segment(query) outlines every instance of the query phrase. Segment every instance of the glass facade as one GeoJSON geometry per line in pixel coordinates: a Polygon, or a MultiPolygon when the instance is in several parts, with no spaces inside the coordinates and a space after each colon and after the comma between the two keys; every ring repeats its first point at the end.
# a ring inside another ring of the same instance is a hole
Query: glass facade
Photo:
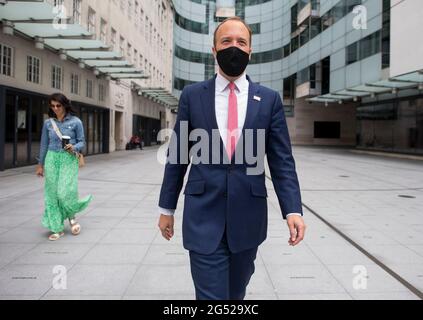
{"type": "Polygon", "coordinates": [[[380,35],[382,34],[378,31],[348,46],[346,50],[346,61],[347,65],[359,61],[376,54],[381,52],[381,39],[380,35]]]}
{"type": "Polygon", "coordinates": [[[173,87],[175,95],[179,95],[185,85],[202,81],[213,77],[216,71],[216,63],[212,53],[213,33],[219,22],[226,18],[215,15],[218,7],[232,5],[236,15],[246,20],[253,32],[253,52],[248,71],[253,80],[276,90],[282,93],[282,85],[283,81],[280,63],[285,54],[290,54],[284,50],[282,39],[283,24],[276,22],[282,19],[284,2],[271,0],[228,1],[230,2],[201,0],[197,1],[174,0],[176,16],[174,32],[175,53],[174,66],[174,78],[173,87]]]}
{"type": "MultiPolygon", "coordinates": [[[[306,131],[304,120],[316,111],[307,110],[303,115],[305,105],[311,108],[314,104],[305,99],[332,93],[332,97],[348,88],[353,88],[382,80],[382,75],[387,73],[391,57],[391,0],[334,0],[246,1],[233,1],[236,15],[244,19],[253,29],[252,57],[247,72],[254,81],[279,92],[282,96],[287,117],[295,117],[292,121],[300,133],[306,131]],[[363,12],[365,13],[365,27],[352,22],[363,12]],[[297,107],[300,111],[294,112],[297,107]]],[[[406,99],[387,94],[373,99],[356,99],[353,108],[357,105],[356,115],[351,112],[348,119],[339,112],[322,111],[307,126],[314,126],[314,137],[336,139],[353,143],[355,134],[358,147],[373,149],[417,153],[421,153],[422,135],[422,106],[421,97],[406,99]],[[358,123],[357,130],[352,126],[346,131],[347,124],[358,123]]],[[[212,78],[216,68],[211,49],[214,29],[225,18],[216,16],[216,1],[198,0],[175,0],[175,10],[180,18],[175,24],[174,38],[175,44],[174,79],[174,91],[178,96],[186,85],[212,78]]],[[[299,133],[299,140],[313,143],[312,138],[299,133]]]]}
{"type": "Polygon", "coordinates": [[[160,144],[158,140],[158,134],[161,129],[161,120],[149,118],[137,115],[133,115],[133,136],[139,136],[144,146],[150,146],[160,144]]]}
{"type": "Polygon", "coordinates": [[[376,104],[368,104],[358,107],[357,112],[358,127],[357,128],[357,147],[362,148],[376,150],[409,153],[423,154],[423,95],[421,96],[398,100],[383,102],[376,104]]]}

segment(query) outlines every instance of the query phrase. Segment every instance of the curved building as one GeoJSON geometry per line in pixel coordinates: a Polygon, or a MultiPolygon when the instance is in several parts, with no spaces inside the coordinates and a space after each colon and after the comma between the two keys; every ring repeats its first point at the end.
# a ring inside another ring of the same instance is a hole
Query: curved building
{"type": "Polygon", "coordinates": [[[215,74],[215,60],[211,51],[213,39],[213,33],[219,22],[230,16],[235,15],[245,19],[253,31],[253,53],[252,60],[248,68],[248,73],[255,81],[279,91],[282,93],[282,50],[284,41],[289,41],[290,31],[282,26],[284,1],[256,0],[237,1],[233,0],[220,1],[198,0],[174,0],[175,10],[174,42],[175,46],[174,71],[174,90],[177,94],[188,84],[208,79],[215,74]]]}
{"type": "Polygon", "coordinates": [[[290,54],[298,47],[298,43],[292,43],[292,34],[297,31],[297,11],[293,11],[297,4],[297,0],[282,1],[278,0],[230,0],[223,1],[195,0],[174,0],[175,12],[174,39],[174,75],[173,90],[175,95],[179,95],[183,88],[189,84],[211,78],[216,71],[216,63],[211,51],[214,31],[218,24],[227,17],[235,15],[244,19],[250,26],[253,32],[252,46],[253,50],[252,58],[247,70],[253,81],[278,91],[283,98],[285,110],[291,135],[294,143],[300,143],[313,144],[308,133],[301,135],[301,126],[303,122],[301,114],[296,120],[294,110],[294,103],[297,107],[299,101],[295,101],[296,75],[301,69],[301,65],[308,66],[308,61],[299,63],[299,58],[297,54],[290,54]],[[295,19],[290,18],[295,15],[295,19]]]}
{"type": "Polygon", "coordinates": [[[211,78],[215,72],[215,62],[211,52],[213,33],[218,23],[226,17],[235,15],[245,19],[253,31],[253,56],[247,72],[254,81],[278,91],[283,98],[290,134],[294,144],[352,146],[366,149],[413,153],[423,153],[423,123],[420,119],[423,114],[423,78],[421,52],[421,42],[416,34],[417,26],[422,17],[422,1],[411,0],[406,2],[395,0],[195,0],[174,0],[175,12],[174,39],[173,92],[178,96],[185,85],[211,78]],[[401,22],[401,16],[409,16],[407,20],[401,22]]]}

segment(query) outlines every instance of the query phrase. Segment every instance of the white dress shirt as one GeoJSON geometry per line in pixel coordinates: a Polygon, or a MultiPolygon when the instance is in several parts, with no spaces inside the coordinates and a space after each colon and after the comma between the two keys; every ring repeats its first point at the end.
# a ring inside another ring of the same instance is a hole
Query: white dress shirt
{"type": "MultiPolygon", "coordinates": [[[[229,86],[230,82],[219,73],[217,73],[215,85],[215,113],[219,131],[226,149],[227,139],[228,109],[230,91],[229,86]]],[[[240,133],[244,126],[246,117],[249,91],[249,81],[248,81],[245,73],[234,82],[236,87],[235,92],[237,99],[238,121],[238,129],[240,133]]],[[[175,210],[162,208],[159,207],[159,213],[166,215],[174,215],[175,210]]],[[[299,213],[291,213],[286,216],[293,215],[302,215],[299,213]]]]}

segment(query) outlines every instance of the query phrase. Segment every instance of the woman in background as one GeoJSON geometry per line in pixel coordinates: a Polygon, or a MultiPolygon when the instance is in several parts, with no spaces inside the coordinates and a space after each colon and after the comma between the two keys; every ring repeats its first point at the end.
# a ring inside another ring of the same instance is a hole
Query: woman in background
{"type": "Polygon", "coordinates": [[[45,176],[45,208],[42,220],[42,224],[52,232],[48,239],[52,241],[57,240],[64,235],[64,221],[68,218],[71,228],[72,235],[78,235],[81,230],[81,225],[75,220],[75,215],[85,209],[92,200],[91,194],[85,198],[80,200],[78,194],[78,175],[79,167],[76,152],[81,152],[85,145],[84,131],[82,123],[80,119],[76,117],[69,100],[63,94],[57,93],[50,96],[49,101],[50,108],[49,113],[50,118],[45,121],[43,126],[41,139],[39,163],[36,170],[37,176],[41,177],[45,176]],[[62,147],[62,141],[54,127],[53,121],[59,130],[61,135],[70,137],[69,143],[62,147]]]}

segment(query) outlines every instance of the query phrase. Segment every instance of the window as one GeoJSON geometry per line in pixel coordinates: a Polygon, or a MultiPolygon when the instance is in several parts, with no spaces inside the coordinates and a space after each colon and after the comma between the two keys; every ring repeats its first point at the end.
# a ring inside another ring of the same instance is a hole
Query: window
{"type": "Polygon", "coordinates": [[[62,89],[62,82],[63,70],[60,66],[54,65],[53,64],[51,71],[51,82],[52,88],[60,90],[62,89]]]}
{"type": "Polygon", "coordinates": [[[384,69],[389,67],[390,65],[390,49],[391,39],[390,35],[391,25],[391,12],[390,1],[388,0],[383,0],[383,18],[381,34],[382,44],[381,43],[382,59],[382,68],[384,69]]]}
{"type": "Polygon", "coordinates": [[[132,48],[131,44],[128,43],[127,46],[127,59],[131,64],[132,62],[132,48]]]}
{"type": "Polygon", "coordinates": [[[286,45],[283,47],[283,57],[286,57],[290,55],[290,43],[286,45]]]}
{"type": "Polygon", "coordinates": [[[316,82],[316,64],[314,64],[302,70],[297,73],[297,86],[307,82],[311,83],[310,84],[310,88],[313,89],[315,88],[316,82]]]}
{"type": "Polygon", "coordinates": [[[71,73],[71,93],[74,94],[78,95],[79,93],[80,80],[79,75],[71,73]]]}
{"type": "Polygon", "coordinates": [[[381,46],[380,39],[380,33],[379,31],[372,34],[361,40],[360,41],[360,59],[364,59],[381,51],[380,46],[381,46]]]}
{"type": "Polygon", "coordinates": [[[130,21],[132,18],[132,0],[128,0],[128,15],[130,21]]]}
{"type": "Polygon", "coordinates": [[[322,27],[321,25],[321,30],[324,31],[334,24],[334,17],[333,17],[331,12],[329,11],[322,16],[321,21],[322,27]]]}
{"type": "Polygon", "coordinates": [[[307,26],[300,34],[299,38],[300,42],[299,46],[301,47],[302,46],[308,42],[310,38],[310,34],[309,29],[307,26]]]}
{"type": "Polygon", "coordinates": [[[40,82],[40,74],[41,64],[40,59],[32,56],[28,56],[27,59],[27,81],[39,84],[40,82]]]}
{"type": "MultiPolygon", "coordinates": [[[[209,25],[207,24],[194,21],[188,19],[180,15],[175,10],[175,23],[180,27],[185,30],[197,33],[204,34],[208,34],[209,32],[209,25]]],[[[174,23],[172,18],[170,24],[174,23]]]]}
{"type": "Polygon", "coordinates": [[[381,52],[381,33],[382,32],[378,31],[348,46],[346,52],[346,63],[349,64],[359,61],[378,53],[381,52]]]}
{"type": "Polygon", "coordinates": [[[64,1],[65,0],[54,0],[54,7],[62,6],[64,1]]]}
{"type": "Polygon", "coordinates": [[[96,35],[96,15],[94,10],[90,8],[89,7],[88,16],[88,21],[87,25],[88,27],[88,31],[95,35],[96,35]]]}
{"type": "Polygon", "coordinates": [[[116,48],[116,39],[117,35],[116,30],[112,28],[111,31],[110,44],[112,48],[112,50],[115,50],[116,48]]]}
{"type": "Polygon", "coordinates": [[[133,63],[135,67],[138,67],[138,52],[135,48],[134,50],[133,63]]]}
{"type": "Polygon", "coordinates": [[[296,78],[296,74],[294,74],[284,79],[283,82],[283,99],[286,100],[290,101],[292,103],[294,102],[296,90],[295,89],[296,78]]]}
{"type": "Polygon", "coordinates": [[[296,4],[292,7],[291,8],[291,33],[295,32],[297,30],[298,24],[297,26],[298,20],[298,4],[296,4]]]}
{"type": "Polygon", "coordinates": [[[3,75],[8,76],[12,76],[12,52],[13,52],[12,48],[4,45],[0,44],[0,74],[3,75]]]}
{"type": "Polygon", "coordinates": [[[144,13],[143,9],[141,9],[140,18],[140,30],[142,34],[144,31],[144,13]]]}
{"type": "Polygon", "coordinates": [[[149,32],[149,19],[150,18],[146,17],[145,24],[145,38],[147,39],[149,32]]]}
{"type": "Polygon", "coordinates": [[[107,43],[107,22],[103,19],[101,19],[100,28],[100,40],[104,42],[105,43],[107,43]]]}
{"type": "Polygon", "coordinates": [[[311,25],[310,36],[311,40],[313,38],[322,32],[321,27],[322,29],[322,25],[320,19],[315,19],[317,20],[312,20],[311,25]]]}
{"type": "Polygon", "coordinates": [[[91,80],[87,80],[86,83],[86,97],[91,98],[93,98],[93,81],[91,80]]]}
{"type": "Polygon", "coordinates": [[[297,36],[291,39],[291,53],[295,51],[299,48],[299,36],[297,36]]]}
{"type": "Polygon", "coordinates": [[[331,15],[333,18],[333,24],[342,19],[346,14],[346,9],[347,9],[345,1],[339,1],[331,10],[331,15]]]}
{"type": "Polygon", "coordinates": [[[104,84],[99,84],[99,90],[98,94],[99,94],[98,100],[104,102],[105,100],[105,88],[104,84]]]}
{"type": "Polygon", "coordinates": [[[139,18],[139,5],[137,1],[135,2],[134,17],[134,22],[136,29],[138,28],[139,18]]]}
{"type": "Polygon", "coordinates": [[[81,1],[83,0],[73,0],[73,15],[72,15],[74,23],[79,24],[81,23],[81,1]]]}
{"type": "Polygon", "coordinates": [[[339,122],[314,122],[314,138],[317,139],[340,139],[341,135],[341,123],[339,122]]]}
{"type": "Polygon", "coordinates": [[[120,54],[123,58],[124,54],[124,47],[125,39],[122,37],[120,37],[120,54]]]}
{"type": "Polygon", "coordinates": [[[358,61],[359,59],[358,42],[355,42],[347,47],[346,54],[346,61],[347,65],[351,64],[358,61]]]}

